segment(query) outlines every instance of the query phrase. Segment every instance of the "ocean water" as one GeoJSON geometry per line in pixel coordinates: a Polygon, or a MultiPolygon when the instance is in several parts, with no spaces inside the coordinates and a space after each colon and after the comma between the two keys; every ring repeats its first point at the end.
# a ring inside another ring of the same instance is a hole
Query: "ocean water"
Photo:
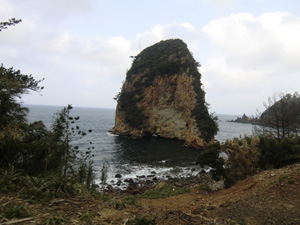
{"type": "MultiPolygon", "coordinates": [[[[147,176],[155,173],[157,177],[163,178],[169,175],[174,176],[184,176],[199,172],[199,166],[194,165],[199,154],[199,150],[185,146],[182,141],[165,139],[157,137],[149,137],[138,139],[114,135],[108,132],[114,126],[115,110],[113,109],[86,108],[76,107],[72,108],[72,115],[81,117],[77,124],[81,130],[86,131],[91,128],[93,132],[78,140],[74,140],[74,144],[78,145],[81,149],[85,150],[90,147],[89,143],[92,142],[94,147],[93,154],[95,155],[93,159],[96,172],[97,180],[100,180],[100,173],[104,160],[108,165],[108,177],[107,181],[112,184],[117,181],[116,174],[121,174],[123,180],[127,178],[135,178],[143,175],[147,176]],[[197,168],[194,172],[192,168],[197,168]]],[[[225,122],[234,119],[239,115],[225,115],[219,114],[219,132],[216,137],[217,141],[224,142],[228,139],[245,135],[252,135],[252,124],[242,124],[229,122],[225,122]]],[[[60,111],[63,107],[51,106],[26,105],[29,109],[28,119],[30,123],[41,119],[50,130],[55,117],[55,113],[60,111]]]]}

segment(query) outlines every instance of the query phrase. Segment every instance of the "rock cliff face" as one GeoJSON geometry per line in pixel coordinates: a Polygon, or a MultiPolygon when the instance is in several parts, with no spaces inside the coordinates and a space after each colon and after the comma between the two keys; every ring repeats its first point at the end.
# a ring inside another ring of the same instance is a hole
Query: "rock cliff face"
{"type": "Polygon", "coordinates": [[[141,137],[155,134],[155,135],[166,138],[173,138],[185,141],[188,146],[202,148],[213,139],[218,129],[215,121],[209,114],[205,104],[204,93],[201,88],[200,77],[201,76],[197,69],[198,63],[195,61],[184,42],[178,39],[174,39],[160,42],[143,50],[140,54],[135,57],[131,68],[127,73],[126,78],[121,91],[116,98],[118,102],[116,110],[115,126],[111,131],[116,134],[137,137],[141,137]]]}

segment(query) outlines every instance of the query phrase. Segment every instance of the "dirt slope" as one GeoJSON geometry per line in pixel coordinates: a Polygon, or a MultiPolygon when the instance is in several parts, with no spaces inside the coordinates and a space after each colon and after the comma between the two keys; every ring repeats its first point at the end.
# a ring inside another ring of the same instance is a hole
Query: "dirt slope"
{"type": "Polygon", "coordinates": [[[200,192],[195,189],[190,193],[163,200],[145,200],[144,204],[154,208],[158,211],[165,211],[165,221],[161,218],[157,219],[158,224],[236,224],[300,224],[300,164],[296,164],[288,167],[276,170],[264,171],[237,184],[231,188],[208,193],[200,192]]]}
{"type": "Polygon", "coordinates": [[[29,203],[23,200],[17,198],[13,195],[4,195],[0,193],[0,224],[13,224],[11,220],[7,220],[4,216],[4,210],[7,205],[12,204],[23,204],[27,209],[32,214],[18,224],[128,224],[170,224],[184,224],[188,225],[197,224],[300,224],[300,164],[295,164],[284,168],[276,170],[263,171],[256,175],[240,182],[231,188],[208,193],[195,187],[191,187],[191,192],[189,193],[163,199],[152,200],[146,199],[139,199],[135,196],[127,196],[126,202],[122,196],[113,196],[110,200],[105,202],[100,199],[96,199],[89,196],[82,196],[74,198],[64,199],[55,199],[49,203],[29,203]],[[137,217],[149,219],[147,223],[133,223],[133,219],[137,217]]]}

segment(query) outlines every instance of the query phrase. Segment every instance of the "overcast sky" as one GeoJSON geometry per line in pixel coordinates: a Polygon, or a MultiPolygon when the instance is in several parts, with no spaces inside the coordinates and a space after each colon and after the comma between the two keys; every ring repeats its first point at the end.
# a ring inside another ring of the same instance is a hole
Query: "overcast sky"
{"type": "Polygon", "coordinates": [[[45,88],[40,94],[33,93],[23,98],[24,103],[65,106],[70,103],[74,106],[105,108],[115,108],[116,104],[113,98],[119,91],[132,61],[130,56],[136,55],[143,49],[161,40],[173,38],[180,38],[186,43],[197,61],[201,63],[200,71],[206,94],[206,100],[210,105],[210,111],[219,114],[255,114],[256,109],[262,111],[264,101],[275,92],[289,92],[300,91],[300,0],[154,0],[148,1],[130,0],[0,0],[0,21],[6,21],[10,18],[22,19],[21,23],[0,32],[0,62],[6,67],[13,67],[20,70],[24,74],[31,74],[37,79],[46,78],[42,83],[45,88]]]}

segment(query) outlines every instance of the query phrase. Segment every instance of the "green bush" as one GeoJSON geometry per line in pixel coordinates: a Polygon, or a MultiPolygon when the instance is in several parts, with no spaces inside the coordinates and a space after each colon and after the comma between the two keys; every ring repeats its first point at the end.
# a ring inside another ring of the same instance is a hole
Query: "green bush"
{"type": "Polygon", "coordinates": [[[229,187],[230,186],[238,181],[255,174],[260,169],[267,169],[278,168],[300,161],[300,138],[285,138],[279,140],[270,135],[266,136],[254,137],[245,136],[244,138],[235,138],[232,140],[227,140],[224,144],[214,143],[201,152],[196,163],[203,167],[203,166],[207,165],[213,168],[211,172],[214,179],[218,179],[219,175],[225,178],[225,186],[229,187]],[[220,153],[226,153],[228,159],[224,159],[220,157],[220,153]]]}
{"type": "Polygon", "coordinates": [[[213,168],[212,173],[214,179],[218,179],[220,175],[221,176],[225,178],[226,176],[224,168],[224,159],[220,157],[219,158],[221,151],[221,146],[219,142],[217,142],[208,146],[203,150],[202,150],[197,159],[196,164],[198,164],[203,167],[206,165],[213,168]]]}
{"type": "Polygon", "coordinates": [[[260,152],[259,166],[263,169],[278,168],[294,163],[300,160],[300,140],[297,136],[297,138],[290,138],[278,139],[269,135],[267,136],[260,136],[260,142],[259,146],[260,152]]]}
{"type": "Polygon", "coordinates": [[[21,183],[22,174],[21,171],[17,170],[12,166],[10,168],[6,169],[0,169],[0,192],[5,193],[10,191],[10,192],[18,190],[21,183]]]}
{"type": "Polygon", "coordinates": [[[225,163],[226,171],[226,176],[232,183],[236,183],[239,180],[245,179],[249,176],[253,175],[257,172],[258,168],[258,162],[260,157],[259,142],[259,138],[255,137],[250,138],[246,136],[246,137],[240,139],[236,138],[232,140],[227,140],[225,144],[222,147],[222,151],[228,155],[228,159],[225,163]]]}
{"type": "Polygon", "coordinates": [[[49,188],[53,186],[53,184],[51,181],[44,178],[41,178],[29,176],[24,176],[22,179],[23,186],[21,192],[20,191],[20,196],[25,199],[27,199],[33,201],[43,201],[47,199],[45,198],[50,198],[52,193],[49,188]]]}

